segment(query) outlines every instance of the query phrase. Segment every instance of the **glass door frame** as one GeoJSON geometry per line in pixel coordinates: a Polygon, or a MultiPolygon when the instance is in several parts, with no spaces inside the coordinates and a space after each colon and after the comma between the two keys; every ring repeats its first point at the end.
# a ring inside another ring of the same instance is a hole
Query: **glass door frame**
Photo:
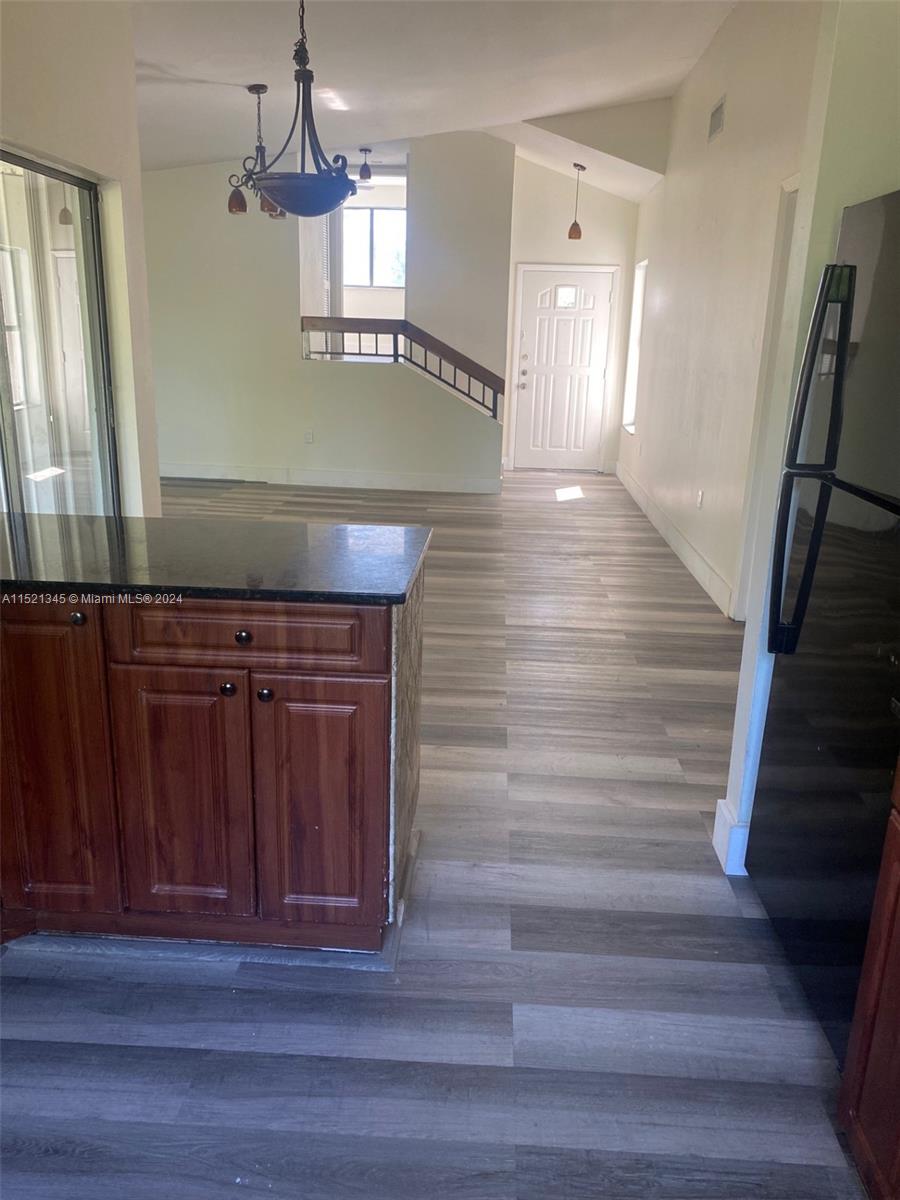
{"type": "MultiPolygon", "coordinates": [[[[0,161],[49,178],[84,192],[87,201],[91,238],[90,262],[84,264],[91,291],[86,307],[92,328],[85,331],[93,339],[97,366],[93,381],[97,391],[96,409],[105,514],[117,517],[121,516],[121,500],[108,322],[100,224],[100,191],[97,183],[18,154],[0,146],[0,161]]],[[[0,404],[0,493],[10,511],[24,511],[24,494],[19,467],[17,436],[11,405],[9,415],[0,404]]],[[[10,381],[4,368],[1,381],[7,394],[11,394],[10,381]]],[[[0,356],[0,363],[5,364],[5,356],[0,356]]]]}

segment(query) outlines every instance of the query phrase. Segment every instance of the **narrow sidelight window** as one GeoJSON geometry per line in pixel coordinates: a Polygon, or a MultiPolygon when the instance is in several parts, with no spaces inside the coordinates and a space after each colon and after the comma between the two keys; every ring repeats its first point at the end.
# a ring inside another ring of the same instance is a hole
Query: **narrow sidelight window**
{"type": "Polygon", "coordinates": [[[623,426],[630,432],[635,432],[637,390],[638,384],[640,351],[644,305],[647,259],[635,266],[624,395],[623,412],[623,426]]]}

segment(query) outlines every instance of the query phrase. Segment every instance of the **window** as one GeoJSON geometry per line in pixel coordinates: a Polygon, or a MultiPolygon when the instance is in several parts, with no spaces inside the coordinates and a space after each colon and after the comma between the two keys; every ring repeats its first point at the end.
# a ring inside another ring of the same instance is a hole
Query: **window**
{"type": "Polygon", "coordinates": [[[637,392],[646,277],[647,259],[635,266],[624,395],[623,412],[623,424],[626,430],[633,433],[635,429],[637,392]]]}
{"type": "Polygon", "coordinates": [[[2,452],[0,490],[6,507],[21,511],[99,514],[118,512],[118,492],[108,353],[99,248],[98,191],[94,184],[5,152],[0,157],[0,448],[2,452]]]}
{"type": "Polygon", "coordinates": [[[405,288],[406,222],[406,210],[401,208],[352,207],[343,209],[343,283],[345,287],[405,288]]]}

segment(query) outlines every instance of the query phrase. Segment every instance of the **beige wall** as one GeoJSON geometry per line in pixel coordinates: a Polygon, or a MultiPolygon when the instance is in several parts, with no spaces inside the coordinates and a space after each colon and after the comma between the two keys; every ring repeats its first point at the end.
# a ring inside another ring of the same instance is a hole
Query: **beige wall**
{"type": "Polygon", "coordinates": [[[6,145],[38,160],[61,166],[101,183],[103,250],[107,292],[123,505],[126,514],[159,512],[159,488],[147,297],[131,13],[129,4],[117,2],[24,2],[9,0],[0,7],[0,78],[0,131],[6,145]]]}
{"type": "Polygon", "coordinates": [[[437,135],[413,141],[409,156],[407,206],[407,268],[406,313],[409,320],[499,375],[505,373],[510,249],[515,147],[483,133],[463,132],[437,135]]]}
{"type": "Polygon", "coordinates": [[[635,434],[622,433],[618,472],[649,515],[718,604],[730,613],[740,568],[742,524],[761,365],[761,354],[783,181],[800,169],[820,13],[818,3],[742,3],[731,13],[676,95],[667,177],[641,206],[637,256],[649,258],[635,434]],[[726,97],[726,128],[710,143],[707,139],[709,112],[722,96],[726,97]]]}
{"type": "MultiPolygon", "coordinates": [[[[516,373],[515,352],[516,345],[515,314],[517,268],[519,264],[588,265],[614,266],[618,269],[615,275],[601,445],[599,449],[598,468],[614,471],[619,432],[638,209],[636,204],[589,186],[583,179],[579,198],[579,220],[583,234],[581,241],[570,241],[567,236],[574,205],[574,179],[521,157],[516,157],[511,240],[509,363],[506,377],[513,381],[516,373]]],[[[508,458],[513,435],[515,391],[509,391],[505,427],[505,453],[508,458]]]]}
{"type": "Polygon", "coordinates": [[[228,163],[148,172],[143,179],[161,467],[164,474],[259,479],[275,482],[495,492],[500,484],[500,431],[498,424],[410,368],[401,366],[311,362],[301,360],[299,238],[305,227],[294,218],[275,222],[252,208],[244,217],[226,214],[228,163]]]}

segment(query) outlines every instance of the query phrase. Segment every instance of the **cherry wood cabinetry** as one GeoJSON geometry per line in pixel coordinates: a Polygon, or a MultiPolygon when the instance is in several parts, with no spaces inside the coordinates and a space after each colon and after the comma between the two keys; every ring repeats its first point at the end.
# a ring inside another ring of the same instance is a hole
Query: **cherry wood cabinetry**
{"type": "Polygon", "coordinates": [[[2,670],[3,776],[3,834],[2,889],[5,908],[40,909],[62,913],[117,912],[122,909],[102,636],[98,613],[53,603],[7,603],[0,614],[0,666],[2,670]]]}
{"type": "Polygon", "coordinates": [[[840,1104],[842,1125],[847,1129],[854,1157],[873,1200],[900,1200],[900,770],[899,766],[893,796],[895,808],[890,818],[874,910],[850,1042],[840,1104]]]}
{"type": "MultiPolygon", "coordinates": [[[[392,618],[392,606],[191,600],[178,605],[99,602],[74,611],[63,605],[3,605],[3,921],[12,937],[30,928],[377,950],[395,905],[392,889],[402,870],[418,782],[418,663],[422,649],[419,622],[392,618]],[[391,738],[392,723],[404,731],[401,762],[391,738]],[[391,829],[392,802],[403,816],[399,834],[391,829]]],[[[418,611],[422,584],[417,580],[406,607],[418,611]]]]}
{"type": "Polygon", "coordinates": [[[260,914],[265,918],[304,922],[373,925],[383,917],[387,876],[387,796],[388,680],[345,680],[253,673],[253,726],[257,835],[260,861],[268,865],[260,877],[260,914]]]}
{"type": "Polygon", "coordinates": [[[110,687],[128,907],[140,911],[249,915],[255,912],[255,879],[249,721],[249,672],[182,668],[153,668],[113,665],[110,669],[110,687]]]}
{"type": "Polygon", "coordinates": [[[374,607],[193,600],[180,605],[142,606],[118,606],[105,612],[110,656],[113,661],[163,665],[239,665],[296,670],[387,673],[390,668],[390,624],[388,607],[374,607]]]}

